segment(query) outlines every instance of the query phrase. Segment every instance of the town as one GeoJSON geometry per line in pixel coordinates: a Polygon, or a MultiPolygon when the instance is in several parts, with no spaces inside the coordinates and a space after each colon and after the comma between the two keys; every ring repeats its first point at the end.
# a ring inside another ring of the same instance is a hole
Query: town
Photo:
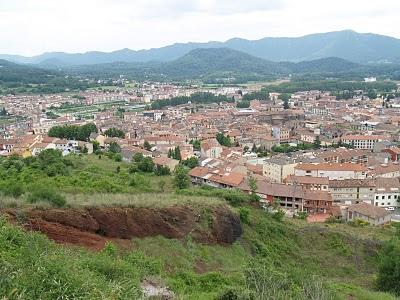
{"type": "MultiPolygon", "coordinates": [[[[178,85],[154,82],[139,83],[131,82],[125,88],[117,87],[90,90],[76,94],[71,93],[40,95],[1,95],[0,155],[6,157],[17,155],[24,157],[36,156],[46,149],[58,149],[64,154],[95,153],[112,148],[123,161],[130,162],[137,152],[152,159],[155,165],[167,168],[172,172],[183,161],[191,160],[189,175],[194,185],[205,185],[222,189],[236,189],[248,193],[255,192],[264,208],[277,204],[289,217],[300,213],[307,213],[309,222],[323,222],[329,219],[350,221],[360,219],[373,225],[380,225],[393,221],[400,222],[400,216],[397,212],[400,207],[400,96],[400,85],[389,93],[380,95],[361,90],[354,91],[352,97],[346,100],[341,99],[329,92],[311,90],[288,93],[269,92],[265,99],[256,98],[261,87],[223,86],[210,88],[193,85],[178,85]],[[96,129],[82,138],[57,135],[57,128],[81,126],[94,123],[96,129]],[[249,184],[249,179],[256,181],[256,191],[249,184]]],[[[376,81],[367,77],[365,82],[376,81]]]]}
{"type": "Polygon", "coordinates": [[[58,299],[129,300],[395,300],[400,298],[400,34],[399,28],[400,1],[390,0],[373,1],[217,0],[85,0],[15,0],[0,2],[0,233],[0,300],[53,300],[58,299]]]}

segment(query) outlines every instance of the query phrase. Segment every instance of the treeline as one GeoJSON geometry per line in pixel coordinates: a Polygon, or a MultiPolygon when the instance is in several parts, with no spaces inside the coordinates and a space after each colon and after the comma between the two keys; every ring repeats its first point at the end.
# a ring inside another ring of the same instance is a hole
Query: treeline
{"type": "Polygon", "coordinates": [[[0,94],[8,94],[29,93],[38,94],[59,93],[69,91],[82,91],[98,85],[96,83],[87,81],[74,76],[67,76],[61,72],[25,65],[19,65],[4,60],[0,60],[1,69],[0,76],[0,94]]]}
{"type": "Polygon", "coordinates": [[[89,141],[89,140],[91,133],[95,133],[99,132],[95,124],[91,123],[80,126],[73,125],[69,125],[57,126],[51,128],[47,134],[51,137],[55,137],[63,139],[74,140],[85,141],[89,141]]]}
{"type": "Polygon", "coordinates": [[[282,83],[278,85],[271,85],[263,88],[264,93],[265,92],[292,93],[300,91],[318,90],[325,91],[341,91],[346,90],[351,91],[360,90],[367,91],[371,90],[375,90],[383,92],[389,92],[393,90],[397,89],[397,85],[393,82],[389,81],[380,81],[368,83],[359,81],[359,82],[346,81],[326,80],[322,80],[320,81],[308,81],[290,82],[282,83]]]}
{"type": "Polygon", "coordinates": [[[276,85],[271,85],[264,87],[261,91],[247,94],[243,96],[243,101],[248,101],[256,99],[263,100],[269,100],[269,93],[275,92],[276,93],[293,93],[301,91],[307,91],[316,90],[332,92],[333,94],[338,96],[339,99],[349,99],[354,95],[354,91],[361,90],[368,94],[366,96],[375,97],[377,92],[379,93],[387,93],[397,89],[396,83],[391,81],[380,81],[368,83],[359,81],[348,81],[326,80],[319,80],[315,81],[295,81],[287,82],[276,85]]]}
{"type": "Polygon", "coordinates": [[[194,94],[190,96],[182,96],[176,97],[169,99],[163,100],[159,100],[152,102],[151,107],[153,109],[160,109],[164,107],[171,106],[176,106],[189,103],[187,102],[196,103],[213,103],[228,102],[233,103],[235,99],[220,95],[216,96],[216,95],[209,93],[199,92],[194,94]]]}

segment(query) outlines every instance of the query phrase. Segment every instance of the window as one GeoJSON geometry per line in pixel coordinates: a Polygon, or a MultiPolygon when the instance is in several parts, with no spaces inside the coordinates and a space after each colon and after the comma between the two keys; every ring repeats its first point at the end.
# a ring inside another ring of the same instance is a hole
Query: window
{"type": "Polygon", "coordinates": [[[391,195],[389,195],[388,197],[389,201],[391,199],[391,195]]]}
{"type": "Polygon", "coordinates": [[[375,199],[378,200],[379,198],[379,196],[376,196],[375,199]]]}
{"type": "Polygon", "coordinates": [[[383,197],[380,199],[384,200],[385,198],[385,196],[381,196],[383,197]]]}

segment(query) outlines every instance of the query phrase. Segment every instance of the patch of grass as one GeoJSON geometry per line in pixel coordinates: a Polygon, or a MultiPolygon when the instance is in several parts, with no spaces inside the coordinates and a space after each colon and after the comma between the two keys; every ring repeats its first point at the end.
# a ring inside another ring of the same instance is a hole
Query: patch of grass
{"type": "Polygon", "coordinates": [[[363,288],[359,286],[354,286],[356,285],[342,283],[338,284],[334,283],[330,285],[333,290],[336,291],[337,297],[338,300],[346,300],[350,299],[359,300],[394,300],[399,299],[394,296],[390,294],[381,292],[373,291],[369,289],[363,288]]]}
{"type": "Polygon", "coordinates": [[[67,204],[71,207],[93,207],[97,206],[112,207],[147,207],[158,208],[169,207],[178,205],[202,208],[210,206],[213,207],[224,203],[219,199],[207,197],[201,197],[197,198],[169,193],[143,193],[139,194],[67,194],[67,204]]]}

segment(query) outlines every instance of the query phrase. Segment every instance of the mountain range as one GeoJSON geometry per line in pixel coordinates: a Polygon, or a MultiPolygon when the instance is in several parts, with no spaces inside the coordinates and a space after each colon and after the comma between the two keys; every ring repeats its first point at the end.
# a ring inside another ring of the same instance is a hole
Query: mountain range
{"type": "Polygon", "coordinates": [[[112,52],[103,52],[95,51],[73,54],[61,52],[51,52],[32,57],[27,57],[15,55],[0,55],[0,59],[3,59],[18,63],[31,64],[38,64],[46,67],[51,66],[61,67],[66,66],[103,64],[119,62],[138,63],[157,61],[162,62],[169,62],[183,57],[190,52],[196,49],[207,48],[226,48],[243,52],[255,57],[275,62],[297,62],[315,60],[324,58],[335,57],[361,64],[374,63],[400,63],[400,40],[392,37],[369,33],[359,33],[350,30],[313,34],[295,38],[285,37],[274,38],[268,37],[257,40],[249,40],[236,38],[223,42],[193,43],[179,43],[159,48],[137,51],[128,49],[124,49],[112,52]]]}
{"type": "Polygon", "coordinates": [[[147,79],[160,80],[164,79],[173,80],[198,79],[208,81],[223,80],[230,78],[243,82],[243,81],[269,79],[292,74],[315,73],[337,73],[346,72],[363,68],[363,66],[340,58],[332,57],[311,61],[305,61],[297,63],[289,62],[275,62],[256,57],[243,52],[226,48],[200,48],[193,50],[174,61],[162,62],[132,63],[123,62],[65,67],[64,70],[71,73],[104,79],[121,75],[137,79],[147,79]]]}
{"type": "Polygon", "coordinates": [[[396,79],[400,76],[400,67],[396,64],[366,65],[359,64],[335,57],[328,57],[310,61],[292,62],[275,62],[267,60],[239,51],[226,48],[197,48],[175,60],[164,62],[160,61],[142,62],[117,62],[109,63],[51,67],[42,65],[18,64],[4,60],[0,60],[0,82],[38,83],[45,82],[54,77],[62,77],[67,75],[82,76],[89,78],[105,79],[118,78],[122,75],[128,78],[138,80],[155,80],[166,81],[175,80],[179,81],[188,80],[200,80],[204,82],[211,82],[220,83],[225,81],[240,83],[251,81],[275,79],[292,75],[326,77],[344,77],[354,79],[373,75],[396,79]]]}

